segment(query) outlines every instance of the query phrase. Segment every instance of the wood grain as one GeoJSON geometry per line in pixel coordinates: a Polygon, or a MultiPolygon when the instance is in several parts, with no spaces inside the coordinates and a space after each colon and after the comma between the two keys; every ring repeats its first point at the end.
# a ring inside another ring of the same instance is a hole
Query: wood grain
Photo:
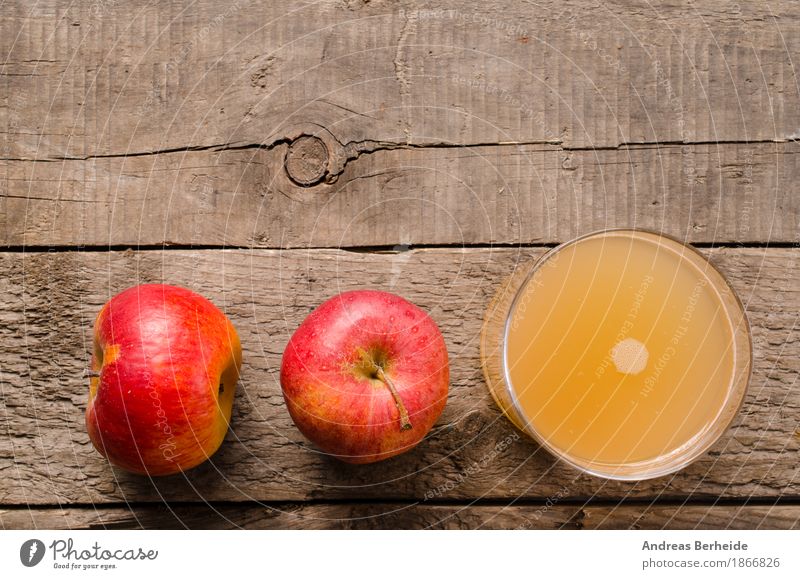
{"type": "Polygon", "coordinates": [[[339,247],[449,244],[453,245],[553,243],[602,228],[639,226],[665,232],[692,242],[797,242],[800,195],[798,143],[637,147],[608,150],[567,152],[548,145],[411,148],[374,144],[368,153],[345,152],[328,134],[332,166],[341,166],[336,180],[303,188],[287,176],[284,164],[288,146],[285,142],[271,149],[182,152],[146,156],[46,162],[0,161],[0,231],[0,243],[8,246],[209,245],[244,247],[339,247]],[[350,155],[345,166],[336,161],[350,155]]]}
{"type": "Polygon", "coordinates": [[[0,342],[15,346],[4,349],[0,359],[4,436],[0,438],[0,505],[183,501],[294,501],[359,498],[380,501],[398,499],[419,501],[569,497],[673,499],[772,497],[791,501],[800,497],[796,456],[800,446],[796,416],[800,406],[797,320],[800,309],[800,250],[789,248],[726,248],[703,250],[728,276],[746,305],[753,329],[755,372],[743,409],[728,433],[702,459],[674,476],[637,483],[608,482],[576,474],[517,433],[492,404],[480,371],[478,342],[483,312],[496,289],[516,265],[542,254],[543,249],[437,249],[384,253],[325,250],[249,250],[0,253],[4,276],[0,281],[0,342]],[[239,330],[244,345],[246,365],[237,396],[231,432],[213,460],[181,476],[150,480],[111,469],[91,447],[82,422],[88,386],[82,374],[89,358],[92,321],[103,302],[119,290],[136,283],[161,281],[188,286],[206,295],[227,312],[239,330]],[[444,333],[451,359],[451,396],[439,423],[417,450],[377,465],[353,467],[323,456],[297,432],[284,407],[277,376],[281,353],[292,331],[311,309],[333,293],[361,286],[398,292],[430,312],[444,333]]]}
{"type": "Polygon", "coordinates": [[[800,496],[798,469],[800,250],[798,170],[800,93],[795,67],[800,52],[800,5],[791,0],[676,2],[557,0],[492,0],[468,7],[462,0],[441,0],[434,9],[419,0],[325,0],[317,2],[52,0],[10,2],[0,12],[0,247],[0,268],[0,396],[3,401],[0,459],[0,523],[5,528],[230,528],[798,528],[800,496]],[[762,245],[704,250],[732,280],[746,305],[753,329],[755,369],[748,397],[736,423],[707,456],[673,477],[626,485],[577,475],[518,434],[496,409],[482,381],[478,351],[482,313],[508,273],[545,250],[526,246],[556,243],[593,230],[618,226],[648,227],[691,242],[762,245]],[[211,298],[233,318],[245,343],[246,365],[228,438],[212,461],[180,477],[151,480],[112,470],[91,447],[83,427],[92,321],[101,304],[122,288],[148,280],[188,285],[211,298]],[[332,293],[358,286],[397,291],[430,311],[444,331],[452,360],[452,389],[445,413],[422,447],[374,467],[349,467],[322,456],[298,433],[285,411],[276,372],[287,337],[309,311],[332,293]],[[94,251],[143,246],[143,251],[94,251]],[[161,245],[198,248],[157,251],[161,245]]]}
{"type": "Polygon", "coordinates": [[[790,0],[653,4],[637,0],[598,5],[587,0],[493,1],[467,6],[460,0],[437,2],[435,9],[418,0],[337,0],[271,3],[248,0],[159,3],[80,0],[68,3],[46,0],[37,3],[11,2],[0,17],[0,75],[5,85],[0,126],[8,126],[7,158],[37,159],[135,154],[178,148],[274,143],[302,124],[325,127],[343,143],[368,139],[417,144],[440,143],[554,142],[570,147],[603,147],[645,142],[785,141],[797,138],[800,95],[793,65],[800,47],[800,9],[790,0]]]}
{"type": "Polygon", "coordinates": [[[178,153],[152,156],[44,163],[5,162],[7,192],[0,199],[0,219],[5,221],[2,243],[17,246],[66,245],[148,245],[159,244],[291,247],[388,246],[407,244],[519,244],[560,241],[605,227],[647,227],[695,242],[794,241],[797,235],[797,216],[800,212],[800,185],[797,180],[800,145],[792,144],[630,148],[610,151],[564,153],[547,146],[399,149],[381,149],[350,162],[336,181],[304,189],[288,179],[283,166],[287,144],[271,150],[178,153]]]}
{"type": "Polygon", "coordinates": [[[153,506],[57,508],[0,510],[0,528],[19,529],[353,529],[634,529],[800,529],[800,506],[742,506],[708,505],[568,506],[560,505],[518,506],[428,505],[395,503],[351,504],[313,504],[239,505],[206,503],[198,505],[165,504],[153,506]]]}
{"type": "Polygon", "coordinates": [[[637,225],[661,230],[693,242],[798,242],[797,143],[800,94],[792,64],[800,46],[800,9],[789,1],[659,5],[627,0],[599,7],[585,0],[489,2],[477,9],[452,0],[431,9],[416,1],[357,0],[278,4],[239,0],[223,5],[208,0],[166,4],[47,0],[33,5],[13,1],[0,17],[0,128],[0,243],[7,246],[180,244],[249,247],[328,247],[555,242],[602,227],[637,225]],[[324,182],[304,188],[287,177],[284,163],[289,143],[307,133],[325,139],[331,158],[324,182]]]}

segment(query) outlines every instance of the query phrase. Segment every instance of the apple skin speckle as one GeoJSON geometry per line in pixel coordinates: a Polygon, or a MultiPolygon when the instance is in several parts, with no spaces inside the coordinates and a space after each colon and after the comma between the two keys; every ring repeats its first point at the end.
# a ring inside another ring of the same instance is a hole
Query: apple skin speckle
{"type": "Polygon", "coordinates": [[[343,293],[328,300],[312,312],[293,334],[284,352],[280,373],[283,395],[292,419],[303,434],[325,452],[345,462],[368,463],[386,459],[409,450],[421,442],[439,417],[446,403],[449,384],[449,362],[445,341],[437,325],[427,313],[399,296],[376,290],[357,290],[343,293]],[[412,426],[406,429],[401,428],[401,412],[390,389],[372,369],[379,366],[394,386],[412,426]]]}

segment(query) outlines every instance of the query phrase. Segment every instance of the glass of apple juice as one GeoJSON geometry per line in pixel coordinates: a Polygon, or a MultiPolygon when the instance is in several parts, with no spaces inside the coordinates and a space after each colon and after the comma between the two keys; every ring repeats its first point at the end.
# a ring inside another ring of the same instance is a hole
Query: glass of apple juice
{"type": "Polygon", "coordinates": [[[705,453],[730,425],[742,403],[751,373],[752,358],[750,330],[743,306],[724,276],[698,251],[668,236],[641,230],[607,230],[585,235],[556,247],[535,262],[518,268],[504,283],[487,310],[481,338],[481,354],[484,374],[494,399],[509,419],[520,429],[561,460],[589,474],[617,480],[641,480],[674,473],[705,453]]]}

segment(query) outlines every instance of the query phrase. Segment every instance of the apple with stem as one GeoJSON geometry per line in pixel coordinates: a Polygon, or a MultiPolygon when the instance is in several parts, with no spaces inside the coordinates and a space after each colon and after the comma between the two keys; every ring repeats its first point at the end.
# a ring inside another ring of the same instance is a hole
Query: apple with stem
{"type": "Polygon", "coordinates": [[[132,472],[156,476],[178,473],[202,463],[218,449],[228,429],[242,358],[240,342],[236,330],[226,316],[207,299],[187,289],[168,285],[146,284],[130,288],[116,295],[103,306],[95,320],[89,398],[85,419],[90,438],[97,450],[113,464],[132,472]]]}
{"type": "Polygon", "coordinates": [[[291,417],[302,433],[325,452],[343,461],[353,463],[369,463],[385,459],[410,450],[424,438],[439,417],[446,403],[449,380],[449,366],[446,345],[437,325],[425,311],[396,295],[382,291],[359,290],[346,292],[329,299],[313,311],[297,329],[289,341],[283,355],[280,377],[283,394],[291,417]]]}

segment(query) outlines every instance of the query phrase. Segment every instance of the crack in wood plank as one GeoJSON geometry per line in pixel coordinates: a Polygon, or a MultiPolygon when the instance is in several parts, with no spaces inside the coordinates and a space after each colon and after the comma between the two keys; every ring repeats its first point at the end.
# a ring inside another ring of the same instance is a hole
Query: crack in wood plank
{"type": "MultiPolygon", "coordinates": [[[[550,148],[542,149],[569,152],[615,151],[629,149],[650,149],[682,147],[778,144],[800,142],[797,135],[783,138],[755,140],[670,141],[634,141],[605,146],[575,146],[563,144],[561,140],[538,140],[465,143],[431,142],[403,142],[381,141],[369,139],[339,143],[347,154],[345,163],[379,151],[404,150],[489,148],[494,147],[520,147],[542,145],[550,148]]],[[[137,152],[94,154],[81,156],[18,157],[0,157],[0,161],[37,162],[81,161],[110,158],[121,158],[164,155],[188,152],[217,152],[243,150],[270,150],[280,145],[292,143],[295,139],[288,137],[282,137],[267,143],[224,143],[208,145],[188,146],[137,152]]],[[[339,172],[344,170],[343,164],[339,172]]],[[[787,153],[794,154],[795,150],[787,153]]]]}

